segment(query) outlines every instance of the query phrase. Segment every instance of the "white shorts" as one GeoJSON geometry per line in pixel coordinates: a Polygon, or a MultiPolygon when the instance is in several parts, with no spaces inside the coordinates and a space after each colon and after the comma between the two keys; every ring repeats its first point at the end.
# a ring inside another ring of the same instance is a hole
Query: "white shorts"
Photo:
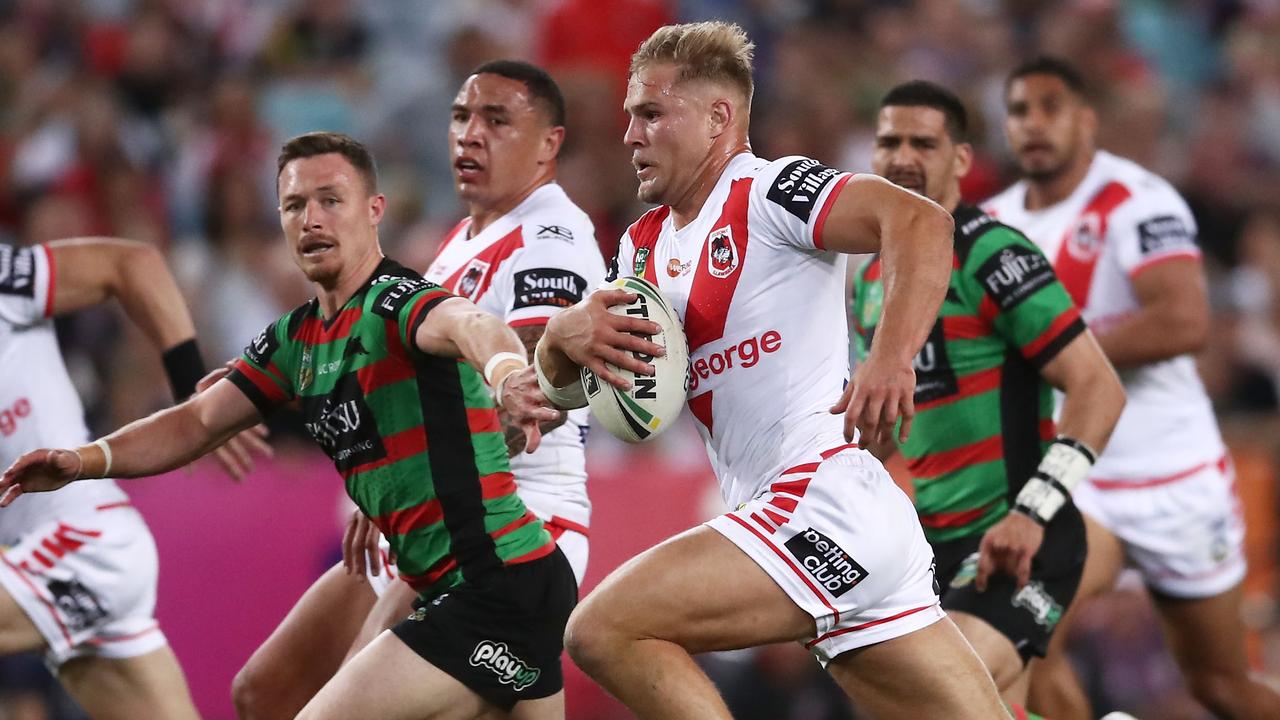
{"type": "Polygon", "coordinates": [[[0,550],[0,584],[24,611],[47,642],[46,662],[54,669],[73,658],[92,655],[113,658],[128,658],[144,655],[167,644],[154,615],[158,569],[157,547],[141,515],[126,503],[115,503],[53,519],[24,536],[17,545],[0,550]]]}
{"type": "Polygon", "coordinates": [[[846,450],[822,462],[790,470],[745,506],[707,522],[751,557],[816,623],[816,638],[804,644],[824,666],[844,652],[912,633],[945,617],[935,590],[932,549],[926,541],[912,503],[875,458],[862,450],[846,450]]]}
{"type": "MultiPolygon", "coordinates": [[[[580,589],[583,582],[587,565],[589,546],[586,526],[554,516],[549,520],[544,520],[545,525],[570,564],[580,589]]],[[[379,599],[398,577],[398,570],[395,565],[388,562],[390,548],[389,543],[384,536],[380,539],[379,548],[384,570],[376,576],[366,569],[366,578],[379,599]]]]}
{"type": "Polygon", "coordinates": [[[1221,594],[1240,583],[1246,572],[1243,513],[1236,493],[1234,468],[1227,457],[1215,462],[1204,463],[1177,474],[1148,480],[1121,480],[1091,479],[1075,489],[1072,496],[1078,508],[1117,536],[1123,544],[1128,562],[1139,570],[1148,586],[1160,593],[1181,598],[1204,598],[1221,594]]]}

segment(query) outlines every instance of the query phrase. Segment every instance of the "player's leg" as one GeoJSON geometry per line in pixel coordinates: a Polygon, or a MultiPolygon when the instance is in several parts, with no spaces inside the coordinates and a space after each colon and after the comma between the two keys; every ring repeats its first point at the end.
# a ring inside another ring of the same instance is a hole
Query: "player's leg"
{"type": "Polygon", "coordinates": [[[1024,670],[1022,659],[1010,639],[983,619],[969,613],[953,611],[948,614],[956,626],[987,669],[995,683],[1003,699],[1007,702],[1025,704],[1025,695],[1016,695],[1012,694],[1019,682],[1024,670]]]}
{"type": "MultiPolygon", "coordinates": [[[[1125,563],[1124,550],[1119,539],[1084,511],[1088,550],[1084,570],[1075,599],[1059,623],[1049,643],[1045,657],[1032,666],[1027,706],[1033,711],[1056,720],[1093,720],[1092,708],[1068,655],[1066,648],[1066,641],[1074,619],[1090,599],[1108,591],[1113,587],[1125,563]]],[[[1077,495],[1084,489],[1083,485],[1077,489],[1077,495]]]]}
{"type": "Polygon", "coordinates": [[[368,613],[341,663],[345,665],[384,631],[389,629],[409,615],[413,610],[413,603],[418,597],[416,592],[406,583],[396,579],[385,587],[368,613]]]}
{"type": "Polygon", "coordinates": [[[520,702],[509,714],[500,714],[499,717],[515,720],[565,720],[565,705],[564,692],[562,691],[550,697],[520,702]]]}
{"type": "Polygon", "coordinates": [[[142,655],[126,658],[112,658],[100,656],[80,657],[68,661],[58,668],[58,676],[65,689],[94,720],[131,720],[148,717],[182,720],[199,717],[191,699],[184,675],[171,649],[166,645],[142,655]]]}
{"type": "Polygon", "coordinates": [[[1183,599],[1152,592],[1160,616],[1166,639],[1193,695],[1215,715],[1228,720],[1261,720],[1265,718],[1280,718],[1280,695],[1266,685],[1251,678],[1244,640],[1245,628],[1240,616],[1241,586],[1237,585],[1225,592],[1207,598],[1183,599]]]}
{"type": "Polygon", "coordinates": [[[237,713],[243,720],[264,720],[293,717],[337,671],[375,601],[374,593],[363,575],[350,575],[339,563],[324,573],[303,595],[265,642],[256,650],[236,676],[232,685],[232,696],[237,713]]]}
{"type": "Polygon", "coordinates": [[[9,655],[46,647],[45,638],[23,609],[10,594],[7,589],[0,587],[0,655],[9,655]]]}

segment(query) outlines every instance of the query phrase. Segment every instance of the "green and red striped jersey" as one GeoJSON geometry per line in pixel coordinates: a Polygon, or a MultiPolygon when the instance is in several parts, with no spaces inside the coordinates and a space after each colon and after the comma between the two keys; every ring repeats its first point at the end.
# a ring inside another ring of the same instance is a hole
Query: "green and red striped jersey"
{"type": "Polygon", "coordinates": [[[275,321],[247,347],[229,378],[264,415],[283,403],[297,402],[308,432],[333,461],[351,498],[386,536],[396,554],[400,575],[426,597],[434,596],[463,581],[499,567],[540,558],[555,549],[550,535],[516,494],[501,428],[488,388],[480,374],[464,361],[422,353],[413,342],[417,329],[435,305],[454,295],[394,262],[384,259],[369,280],[333,317],[325,320],[315,299],[275,321]]]}
{"type": "MultiPolygon", "coordinates": [[[[1086,327],[1047,258],[1024,235],[971,206],[961,205],[955,210],[954,268],[939,316],[913,365],[918,379],[914,398],[916,414],[908,441],[900,447],[912,475],[917,509],[928,540],[940,542],[983,532],[1008,512],[1014,497],[1036,468],[1055,432],[1052,389],[1038,371],[1086,327]]],[[[866,358],[881,314],[883,295],[878,255],[856,273],[852,313],[857,358],[866,358]]]]}

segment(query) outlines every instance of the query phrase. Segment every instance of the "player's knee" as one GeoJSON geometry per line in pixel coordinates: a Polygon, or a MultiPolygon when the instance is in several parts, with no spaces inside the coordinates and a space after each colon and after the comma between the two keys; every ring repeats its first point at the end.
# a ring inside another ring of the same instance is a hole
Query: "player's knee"
{"type": "Polygon", "coordinates": [[[577,666],[590,675],[605,663],[616,645],[618,634],[602,613],[597,611],[594,603],[586,602],[577,607],[571,616],[566,626],[564,640],[566,651],[577,666]]]}
{"type": "Polygon", "coordinates": [[[254,671],[252,663],[239,670],[233,680],[231,687],[233,703],[237,716],[241,720],[260,720],[270,716],[266,702],[270,696],[269,689],[265,687],[259,674],[254,671]]]}

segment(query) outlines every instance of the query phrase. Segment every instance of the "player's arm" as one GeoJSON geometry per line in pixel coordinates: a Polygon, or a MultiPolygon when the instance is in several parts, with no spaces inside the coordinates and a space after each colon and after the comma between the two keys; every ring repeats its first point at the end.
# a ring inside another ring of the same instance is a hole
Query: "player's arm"
{"type": "Polygon", "coordinates": [[[175,399],[182,400],[195,393],[197,383],[205,371],[196,343],[194,325],[183,297],[159,250],[151,245],[134,241],[110,238],[79,238],[50,242],[48,246],[56,274],[56,281],[52,289],[52,314],[56,316],[73,312],[102,302],[113,297],[118,299],[128,317],[140,327],[151,342],[161,353],[175,399]]]}
{"type": "Polygon", "coordinates": [[[234,435],[259,421],[258,411],[248,398],[230,382],[220,380],[214,386],[182,403],[132,423],[93,443],[72,449],[41,449],[26,453],[11,465],[0,478],[0,507],[6,506],[24,492],[41,492],[55,490],[75,480],[109,477],[129,478],[155,475],[183,466],[207,453],[234,435]]]}
{"type": "Polygon", "coordinates": [[[560,413],[548,407],[532,372],[519,372],[529,368],[525,346],[515,332],[497,317],[481,310],[464,297],[450,297],[433,306],[418,326],[413,339],[418,349],[428,354],[461,358],[483,373],[485,380],[493,387],[497,403],[510,414],[512,421],[525,429],[527,452],[535,451],[540,439],[539,422],[556,420],[560,413]]]}
{"type": "Polygon", "coordinates": [[[1210,320],[1205,279],[1199,259],[1191,256],[1178,256],[1146,267],[1131,278],[1132,289],[1139,305],[1136,311],[1098,333],[1098,341],[1106,355],[1117,368],[1129,368],[1169,359],[1183,354],[1201,351],[1207,340],[1210,320]]]}
{"type": "MultiPolygon", "coordinates": [[[[545,333],[546,327],[545,323],[530,325],[522,325],[513,328],[525,348],[527,356],[532,364],[535,355],[536,347],[545,333]]],[[[509,455],[514,455],[525,449],[526,438],[523,429],[506,421],[504,416],[504,432],[509,455]]],[[[539,430],[544,435],[554,430],[564,424],[568,418],[567,412],[559,411],[556,420],[539,422],[539,430]]]]}
{"type": "Polygon", "coordinates": [[[865,444],[891,440],[895,423],[902,418],[898,441],[906,441],[914,413],[913,396],[916,378],[911,365],[934,323],[946,291],[952,269],[953,219],[941,206],[873,175],[855,175],[840,188],[817,239],[826,250],[849,253],[880,252],[885,299],[875,340],[866,361],[859,366],[840,401],[832,409],[833,413],[845,412],[845,436],[851,440],[855,427],[862,431],[865,444]]]}

